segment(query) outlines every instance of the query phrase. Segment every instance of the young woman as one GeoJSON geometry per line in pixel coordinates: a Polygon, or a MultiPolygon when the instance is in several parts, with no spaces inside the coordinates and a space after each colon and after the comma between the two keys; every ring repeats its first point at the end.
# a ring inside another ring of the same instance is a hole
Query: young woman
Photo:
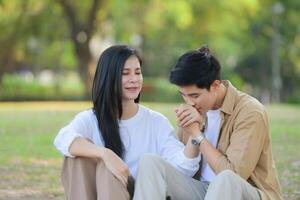
{"type": "Polygon", "coordinates": [[[191,158],[187,152],[190,152],[179,142],[175,136],[174,131],[169,121],[161,114],[143,106],[138,103],[143,81],[141,69],[142,61],[136,50],[126,45],[116,45],[105,50],[100,57],[95,74],[92,91],[93,108],[79,113],[67,126],[61,129],[55,139],[54,143],[56,147],[65,157],[62,172],[62,181],[67,199],[77,200],[110,199],[129,199],[129,193],[126,187],[131,176],[136,177],[137,168],[140,157],[147,153],[157,154],[167,161],[184,174],[192,177],[198,169],[199,165],[199,157],[191,158]]]}

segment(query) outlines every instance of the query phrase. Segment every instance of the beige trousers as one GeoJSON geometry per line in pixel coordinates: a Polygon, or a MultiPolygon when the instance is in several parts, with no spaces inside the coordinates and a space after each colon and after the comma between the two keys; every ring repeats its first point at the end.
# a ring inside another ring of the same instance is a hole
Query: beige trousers
{"type": "Polygon", "coordinates": [[[108,170],[103,162],[99,160],[80,157],[73,158],[69,158],[65,157],[62,169],[62,181],[65,192],[66,198],[68,200],[126,200],[130,199],[129,193],[126,187],[108,170]]]}
{"type": "Polygon", "coordinates": [[[260,196],[257,188],[254,187],[235,173],[229,170],[225,170],[217,175],[215,179],[210,183],[197,180],[182,174],[172,166],[160,157],[148,154],[143,156],[140,160],[137,178],[135,188],[134,200],[165,200],[167,196],[172,200],[260,200],[260,196]]]}

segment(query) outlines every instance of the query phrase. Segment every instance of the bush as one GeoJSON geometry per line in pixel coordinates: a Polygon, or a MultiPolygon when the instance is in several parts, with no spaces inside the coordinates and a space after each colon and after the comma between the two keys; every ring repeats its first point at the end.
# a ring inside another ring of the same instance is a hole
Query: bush
{"type": "Polygon", "coordinates": [[[42,83],[36,79],[27,79],[19,75],[8,75],[8,74],[3,77],[1,85],[0,100],[5,101],[13,101],[36,100],[79,100],[83,99],[83,85],[79,82],[69,82],[64,80],[64,82],[61,81],[59,82],[42,83]]]}
{"type": "MultiPolygon", "coordinates": [[[[1,86],[0,99],[2,101],[15,101],[38,100],[83,100],[84,96],[84,88],[82,84],[79,79],[69,78],[64,77],[63,79],[56,82],[51,82],[46,84],[41,82],[35,78],[27,79],[19,75],[15,74],[16,75],[4,75],[1,86]]],[[[141,100],[145,102],[178,102],[182,101],[182,97],[179,95],[178,90],[176,86],[171,84],[167,79],[159,78],[145,78],[143,87],[141,95],[141,100]]]]}
{"type": "Polygon", "coordinates": [[[143,87],[141,95],[141,99],[142,101],[151,102],[178,102],[182,101],[182,97],[179,95],[177,87],[169,82],[167,79],[159,78],[145,78],[143,87]]]}

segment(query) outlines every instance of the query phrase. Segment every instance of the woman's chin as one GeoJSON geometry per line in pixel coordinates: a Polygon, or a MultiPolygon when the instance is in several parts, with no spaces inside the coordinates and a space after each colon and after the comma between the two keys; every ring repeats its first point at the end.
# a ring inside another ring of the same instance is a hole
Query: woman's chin
{"type": "Polygon", "coordinates": [[[123,97],[123,100],[129,101],[133,101],[138,98],[138,94],[136,95],[125,95],[127,96],[123,97]]]}

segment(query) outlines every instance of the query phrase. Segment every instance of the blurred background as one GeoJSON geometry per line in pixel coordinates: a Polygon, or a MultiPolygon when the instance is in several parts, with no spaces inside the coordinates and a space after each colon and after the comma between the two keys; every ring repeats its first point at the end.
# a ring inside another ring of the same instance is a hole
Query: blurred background
{"type": "Polygon", "coordinates": [[[142,98],[144,104],[165,114],[176,127],[172,109],[182,100],[175,87],[168,82],[168,74],[179,56],[188,50],[207,44],[222,64],[223,79],[229,79],[237,88],[254,96],[266,105],[269,112],[274,153],[285,198],[292,199],[300,199],[300,116],[300,0],[294,0],[169,0],[85,0],[0,0],[0,176],[0,199],[64,199],[59,177],[60,173],[61,157],[53,147],[52,142],[59,129],[71,120],[78,111],[92,107],[89,102],[93,77],[98,58],[102,51],[111,45],[118,44],[128,44],[136,48],[141,52],[144,62],[142,68],[144,79],[142,98]]]}
{"type": "Polygon", "coordinates": [[[98,58],[102,51],[110,45],[122,43],[128,44],[140,50],[144,58],[143,73],[145,80],[145,85],[143,97],[147,101],[174,101],[179,100],[167,81],[168,73],[180,55],[187,50],[199,48],[202,44],[208,44],[223,65],[223,79],[230,79],[237,87],[254,95],[264,103],[277,102],[300,103],[300,35],[299,15],[300,5],[299,0],[286,0],[282,1],[268,0],[261,1],[255,0],[232,0],[228,1],[218,0],[138,0],[113,0],[109,1],[99,0],[78,1],[64,0],[0,0],[0,7],[0,100],[5,101],[12,100],[16,101],[33,100],[89,100],[90,87],[98,58]]]}

